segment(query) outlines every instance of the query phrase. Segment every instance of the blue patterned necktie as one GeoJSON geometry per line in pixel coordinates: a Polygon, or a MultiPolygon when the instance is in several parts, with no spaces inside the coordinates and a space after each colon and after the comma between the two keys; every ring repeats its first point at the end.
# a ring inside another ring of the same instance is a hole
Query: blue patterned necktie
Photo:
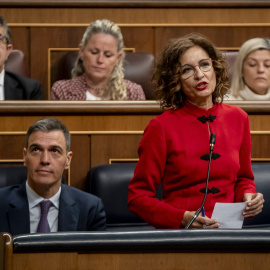
{"type": "Polygon", "coordinates": [[[41,211],[41,215],[37,230],[37,233],[46,233],[50,232],[50,229],[49,224],[47,218],[47,214],[48,216],[49,209],[52,204],[51,201],[47,200],[45,200],[40,203],[41,211]]]}

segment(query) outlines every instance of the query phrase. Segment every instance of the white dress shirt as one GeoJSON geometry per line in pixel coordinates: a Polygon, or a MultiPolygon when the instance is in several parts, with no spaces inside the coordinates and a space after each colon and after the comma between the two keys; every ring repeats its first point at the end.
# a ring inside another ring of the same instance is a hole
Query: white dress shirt
{"type": "Polygon", "coordinates": [[[86,91],[86,100],[101,100],[101,97],[97,97],[92,94],[88,91],[86,91]]]}
{"type": "Polygon", "coordinates": [[[0,100],[5,100],[4,91],[4,79],[5,71],[4,68],[0,74],[0,100]]]}
{"type": "MultiPolygon", "coordinates": [[[[29,204],[30,222],[30,233],[36,233],[39,222],[40,221],[41,211],[39,203],[45,199],[37,194],[29,185],[27,180],[26,185],[26,191],[28,199],[29,204]]],[[[59,200],[61,192],[61,185],[57,193],[52,197],[48,199],[52,202],[52,205],[49,210],[48,215],[47,217],[51,232],[57,232],[58,230],[58,222],[59,204],[59,200]]]]}

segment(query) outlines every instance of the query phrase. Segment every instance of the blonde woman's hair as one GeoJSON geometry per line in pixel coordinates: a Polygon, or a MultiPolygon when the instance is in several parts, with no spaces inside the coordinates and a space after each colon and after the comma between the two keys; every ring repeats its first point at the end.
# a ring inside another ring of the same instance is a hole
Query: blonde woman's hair
{"type": "Polygon", "coordinates": [[[243,43],[236,58],[236,59],[233,70],[233,74],[230,91],[231,95],[235,97],[238,97],[239,93],[240,90],[244,89],[245,85],[245,84],[243,76],[243,64],[247,56],[251,53],[257,50],[270,50],[270,40],[266,38],[252,38],[243,43]]]}
{"type": "MultiPolygon", "coordinates": [[[[112,72],[111,77],[106,87],[104,95],[101,99],[110,100],[122,100],[126,99],[127,95],[126,90],[126,85],[124,81],[123,60],[125,56],[123,49],[124,47],[123,37],[120,28],[114,23],[106,19],[101,20],[97,20],[91,23],[87,28],[85,32],[81,41],[81,45],[84,50],[88,42],[92,37],[95,34],[101,33],[108,34],[112,36],[116,39],[117,43],[117,52],[123,55],[114,68],[112,72]]],[[[83,75],[85,71],[82,60],[79,55],[72,70],[72,78],[74,78],[83,75]]]]}

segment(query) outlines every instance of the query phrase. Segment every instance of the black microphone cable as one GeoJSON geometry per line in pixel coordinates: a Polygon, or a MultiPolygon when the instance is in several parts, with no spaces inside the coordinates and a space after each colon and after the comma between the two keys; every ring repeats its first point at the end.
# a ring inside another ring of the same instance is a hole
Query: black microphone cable
{"type": "Polygon", "coordinates": [[[190,221],[186,226],[185,229],[189,229],[189,228],[198,216],[201,211],[203,207],[207,196],[208,190],[208,186],[210,171],[210,167],[212,158],[212,154],[215,142],[216,135],[212,133],[210,137],[210,151],[209,160],[207,176],[205,192],[204,197],[202,203],[200,207],[195,213],[190,221]]]}

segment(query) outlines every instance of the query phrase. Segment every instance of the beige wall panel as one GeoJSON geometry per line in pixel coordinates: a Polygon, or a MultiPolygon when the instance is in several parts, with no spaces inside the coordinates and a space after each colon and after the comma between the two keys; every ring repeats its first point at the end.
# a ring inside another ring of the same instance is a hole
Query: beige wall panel
{"type": "Polygon", "coordinates": [[[23,150],[25,143],[25,136],[23,135],[15,135],[11,136],[4,135],[0,136],[0,160],[20,159],[22,160],[23,158],[23,150]]]}
{"type": "Polygon", "coordinates": [[[266,135],[252,135],[252,146],[251,157],[256,159],[257,158],[262,159],[266,159],[270,160],[270,134],[266,135]]]}
{"type": "Polygon", "coordinates": [[[39,115],[25,116],[5,116],[1,115],[0,118],[0,131],[18,131],[26,133],[27,129],[35,122],[43,118],[49,117],[48,115],[43,117],[44,116],[39,115]]]}
{"type": "Polygon", "coordinates": [[[123,35],[125,46],[128,48],[135,48],[135,51],[138,52],[153,53],[154,49],[154,32],[153,28],[149,26],[150,27],[123,27],[125,26],[121,27],[121,31],[123,35]]]}
{"type": "Polygon", "coordinates": [[[31,71],[32,77],[40,80],[42,84],[43,88],[44,96],[47,100],[48,96],[48,48],[66,48],[64,47],[72,48],[77,47],[85,30],[85,27],[73,27],[69,28],[55,27],[32,27],[31,30],[31,71]]]}
{"type": "Polygon", "coordinates": [[[209,27],[203,26],[193,26],[165,27],[157,27],[155,35],[156,55],[161,51],[167,43],[169,39],[183,36],[192,32],[198,32],[202,34],[207,36],[217,47],[222,48],[227,48],[234,47],[239,48],[243,42],[250,38],[259,37],[270,37],[270,30],[269,26],[253,27],[222,27],[213,25],[209,27]]]}
{"type": "Polygon", "coordinates": [[[249,115],[250,126],[250,130],[259,131],[270,131],[270,115],[249,115]]]}
{"type": "Polygon", "coordinates": [[[63,63],[62,63],[64,58],[68,51],[68,50],[66,51],[51,51],[50,54],[50,65],[48,73],[49,71],[50,73],[50,81],[48,81],[49,86],[48,91],[49,97],[50,95],[50,90],[54,82],[58,80],[58,78],[62,79],[64,78],[60,78],[60,70],[63,63]]]}
{"type": "Polygon", "coordinates": [[[150,115],[121,115],[102,116],[98,115],[94,116],[92,115],[90,116],[82,116],[78,117],[74,116],[66,117],[67,116],[58,118],[63,120],[67,125],[70,130],[85,131],[116,131],[142,131],[146,127],[149,122],[154,116],[150,115]]]}
{"type": "Polygon", "coordinates": [[[85,190],[85,180],[87,173],[90,168],[91,163],[90,162],[91,151],[90,142],[90,136],[86,135],[72,135],[71,138],[71,150],[73,153],[73,155],[70,170],[70,185],[80,189],[85,190]]]}
{"type": "Polygon", "coordinates": [[[10,27],[11,35],[11,41],[13,45],[13,48],[16,49],[20,50],[24,53],[27,67],[28,67],[29,75],[30,76],[31,76],[30,71],[30,32],[29,28],[25,27],[10,27]]]}
{"type": "Polygon", "coordinates": [[[0,131],[15,131],[26,132],[26,131],[32,123],[41,119],[49,117],[55,117],[62,121],[66,125],[70,131],[110,131],[143,131],[149,122],[155,115],[113,115],[108,116],[94,115],[86,116],[88,115],[81,115],[77,116],[71,115],[63,116],[56,114],[49,115],[44,116],[40,115],[37,116],[7,117],[0,116],[0,131]]]}
{"type": "Polygon", "coordinates": [[[138,146],[141,139],[143,135],[92,135],[91,140],[91,167],[94,167],[100,165],[109,163],[109,159],[113,158],[122,159],[134,159],[138,158],[138,146]]]}

